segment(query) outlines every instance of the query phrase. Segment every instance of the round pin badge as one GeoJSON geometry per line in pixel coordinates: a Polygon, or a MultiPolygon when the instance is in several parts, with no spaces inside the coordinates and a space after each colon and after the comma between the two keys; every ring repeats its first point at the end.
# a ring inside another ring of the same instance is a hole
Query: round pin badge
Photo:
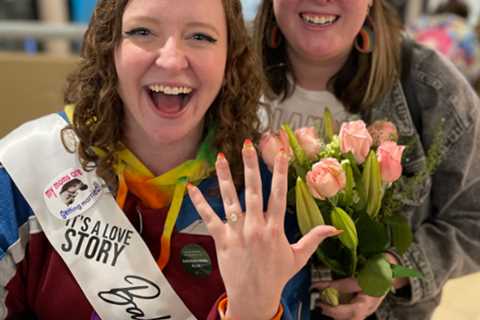
{"type": "Polygon", "coordinates": [[[212,271],[212,265],[211,260],[206,250],[201,246],[197,244],[191,244],[184,246],[181,250],[181,261],[185,271],[197,277],[207,277],[212,271]]]}
{"type": "Polygon", "coordinates": [[[101,197],[106,187],[102,181],[92,172],[87,172],[80,168],[72,168],[63,172],[54,179],[45,187],[43,195],[47,207],[52,214],[59,219],[63,220],[67,220],[84,213],[101,197]]]}

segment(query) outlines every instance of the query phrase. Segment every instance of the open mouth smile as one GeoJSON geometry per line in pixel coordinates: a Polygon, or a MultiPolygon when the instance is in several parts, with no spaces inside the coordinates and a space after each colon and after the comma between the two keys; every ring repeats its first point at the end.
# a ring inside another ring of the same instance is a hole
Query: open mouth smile
{"type": "Polygon", "coordinates": [[[178,115],[185,109],[194,93],[194,89],[190,87],[186,86],[179,86],[160,84],[152,84],[148,85],[146,89],[149,97],[156,110],[160,112],[162,115],[173,116],[178,115]]]}
{"type": "Polygon", "coordinates": [[[339,18],[339,16],[335,15],[317,15],[308,13],[300,13],[299,15],[302,20],[306,23],[310,25],[319,26],[326,26],[334,24],[339,18]]]}

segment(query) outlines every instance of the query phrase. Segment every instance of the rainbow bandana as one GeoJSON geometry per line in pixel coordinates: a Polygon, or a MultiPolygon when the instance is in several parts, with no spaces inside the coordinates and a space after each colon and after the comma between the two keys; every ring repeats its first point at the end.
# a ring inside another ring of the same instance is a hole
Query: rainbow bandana
{"type": "MultiPolygon", "coordinates": [[[[118,178],[118,188],[116,200],[119,206],[123,209],[127,195],[129,191],[137,197],[146,205],[151,208],[158,209],[169,207],[161,239],[161,249],[160,256],[157,261],[157,265],[162,269],[167,265],[170,255],[170,243],[175,224],[179,214],[186,189],[187,183],[191,183],[197,185],[203,180],[211,175],[214,170],[216,151],[213,145],[214,135],[214,129],[209,129],[206,137],[200,146],[195,159],[186,161],[175,168],[157,177],[129,150],[125,148],[118,153],[118,161],[114,166],[114,170],[118,178]]],[[[73,117],[73,106],[66,106],[65,111],[71,123],[73,117]]],[[[101,156],[103,150],[95,150],[101,156]]]]}

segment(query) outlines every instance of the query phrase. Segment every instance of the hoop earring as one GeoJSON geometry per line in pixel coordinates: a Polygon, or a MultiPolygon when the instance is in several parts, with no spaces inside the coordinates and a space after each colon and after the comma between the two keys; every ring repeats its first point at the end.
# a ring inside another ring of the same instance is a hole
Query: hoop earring
{"type": "MultiPolygon", "coordinates": [[[[355,47],[360,53],[367,54],[371,53],[374,49],[375,45],[375,34],[373,29],[369,25],[369,23],[365,22],[365,23],[360,30],[354,42],[355,47]]],[[[369,18],[367,18],[368,22],[369,18]]]]}
{"type": "Polygon", "coordinates": [[[282,40],[282,36],[281,35],[280,30],[277,25],[274,25],[271,30],[270,34],[270,38],[268,42],[268,46],[273,49],[277,49],[280,45],[282,40]]]}

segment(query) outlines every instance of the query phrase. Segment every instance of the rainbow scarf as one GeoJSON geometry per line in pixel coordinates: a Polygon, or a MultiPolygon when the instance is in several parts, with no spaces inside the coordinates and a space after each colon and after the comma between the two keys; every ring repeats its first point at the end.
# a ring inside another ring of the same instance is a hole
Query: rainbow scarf
{"type": "MultiPolygon", "coordinates": [[[[116,200],[119,206],[123,209],[128,192],[132,193],[142,201],[147,206],[151,208],[158,209],[169,207],[162,235],[160,240],[161,244],[161,249],[160,256],[157,261],[157,265],[162,269],[167,265],[170,255],[170,246],[171,238],[182,204],[188,182],[197,185],[203,180],[211,175],[214,170],[215,157],[217,152],[213,146],[214,134],[215,129],[210,129],[206,137],[200,146],[195,159],[186,161],[178,166],[159,176],[155,177],[153,173],[130,151],[126,147],[118,152],[118,161],[114,166],[114,170],[118,178],[118,188],[116,200]]],[[[73,118],[73,106],[66,106],[65,111],[71,122],[73,118]]],[[[101,150],[94,150],[101,156],[105,152],[101,150]]]]}

